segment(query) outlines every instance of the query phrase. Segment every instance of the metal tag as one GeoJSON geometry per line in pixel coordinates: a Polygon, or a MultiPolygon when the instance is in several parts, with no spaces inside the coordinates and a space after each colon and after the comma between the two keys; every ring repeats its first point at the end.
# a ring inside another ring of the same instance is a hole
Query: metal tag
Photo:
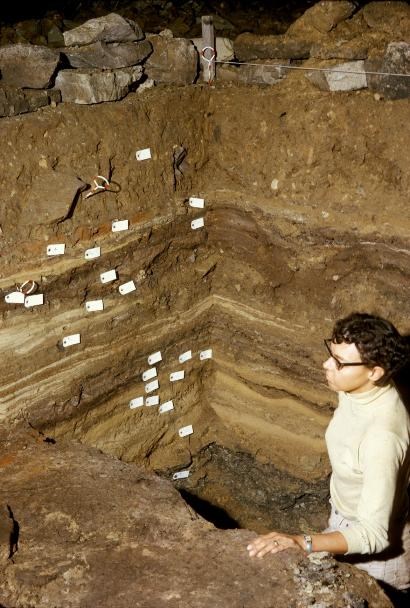
{"type": "Polygon", "coordinates": [[[142,149],[137,151],[136,154],[136,159],[139,161],[150,159],[151,159],[151,152],[150,148],[145,148],[147,149],[142,149]]]}
{"type": "Polygon", "coordinates": [[[189,435],[193,433],[193,426],[191,425],[190,425],[180,428],[178,432],[180,437],[184,437],[189,435]]]}
{"type": "Polygon", "coordinates": [[[211,359],[212,357],[212,349],[206,349],[208,350],[201,351],[199,356],[200,360],[211,359]]]}
{"type": "Polygon", "coordinates": [[[154,406],[159,404],[159,396],[157,395],[153,396],[151,396],[146,398],[145,403],[146,406],[154,406]]]}
{"type": "Polygon", "coordinates": [[[21,292],[17,291],[9,293],[5,297],[5,301],[8,303],[24,304],[25,298],[25,294],[21,292]]]}
{"type": "Polygon", "coordinates": [[[198,229],[204,226],[204,218],[202,217],[191,221],[191,227],[193,230],[198,229]]]}
{"type": "Polygon", "coordinates": [[[51,256],[58,255],[63,255],[65,252],[65,244],[52,244],[47,246],[47,255],[51,256]]]}
{"type": "Polygon", "coordinates": [[[144,405],[144,397],[142,396],[143,397],[139,397],[132,399],[129,403],[129,405],[130,409],[134,409],[140,407],[144,405]]]}
{"type": "Polygon", "coordinates": [[[191,359],[192,357],[192,351],[190,350],[185,352],[179,356],[179,362],[182,363],[183,363],[191,359]]]}
{"type": "Polygon", "coordinates": [[[188,470],[183,470],[173,474],[173,480],[184,479],[189,477],[190,473],[190,471],[188,470]]]}
{"type": "Polygon", "coordinates": [[[148,393],[152,392],[158,389],[159,388],[159,384],[158,380],[155,380],[145,385],[145,392],[148,393]]]}
{"type": "Polygon", "coordinates": [[[170,401],[164,402],[159,408],[159,413],[164,413],[170,411],[174,409],[173,401],[171,399],[170,401]]]}
{"type": "Polygon", "coordinates": [[[107,271],[103,273],[100,274],[100,279],[102,283],[105,283],[110,282],[117,279],[117,273],[115,269],[113,270],[107,271]]]}
{"type": "Polygon", "coordinates": [[[190,197],[189,200],[189,205],[190,207],[199,208],[204,208],[204,206],[205,202],[203,198],[190,197]]]}
{"type": "Polygon", "coordinates": [[[33,306],[42,305],[44,304],[44,295],[42,294],[36,294],[34,295],[26,296],[24,303],[25,307],[28,308],[33,306]]]}
{"type": "Polygon", "coordinates": [[[157,375],[157,371],[156,367],[153,367],[143,372],[142,377],[142,379],[144,382],[156,377],[157,375]]]}
{"type": "Polygon", "coordinates": [[[185,371],[183,370],[175,372],[174,372],[170,374],[170,381],[172,382],[184,379],[185,371]]]}
{"type": "Polygon", "coordinates": [[[137,289],[136,288],[136,287],[133,280],[119,286],[119,291],[121,295],[125,295],[137,289]]]}
{"type": "Polygon", "coordinates": [[[162,356],[160,351],[157,351],[149,356],[148,358],[148,362],[151,366],[152,365],[158,362],[162,361],[162,356]]]}
{"type": "Polygon", "coordinates": [[[67,347],[73,345],[79,344],[81,342],[81,338],[79,333],[71,335],[70,335],[63,338],[63,347],[67,347]]]}
{"type": "Polygon", "coordinates": [[[104,309],[103,299],[98,299],[100,300],[86,301],[85,306],[87,311],[100,311],[104,309]]]}
{"type": "Polygon", "coordinates": [[[85,252],[85,259],[93,259],[101,256],[101,248],[99,247],[94,247],[96,248],[87,249],[85,252]]]}
{"type": "Polygon", "coordinates": [[[128,230],[129,226],[129,221],[127,220],[116,220],[112,222],[112,232],[116,232],[126,230],[128,230]]]}

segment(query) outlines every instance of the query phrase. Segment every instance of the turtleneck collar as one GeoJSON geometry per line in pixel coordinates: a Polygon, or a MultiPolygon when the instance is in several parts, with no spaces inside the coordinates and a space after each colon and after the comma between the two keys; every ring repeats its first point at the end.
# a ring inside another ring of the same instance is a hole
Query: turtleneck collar
{"type": "Polygon", "coordinates": [[[357,405],[362,406],[368,405],[373,403],[381,397],[385,395],[389,391],[394,390],[392,386],[388,385],[387,386],[381,387],[376,386],[369,391],[354,394],[342,392],[346,399],[357,405]]]}

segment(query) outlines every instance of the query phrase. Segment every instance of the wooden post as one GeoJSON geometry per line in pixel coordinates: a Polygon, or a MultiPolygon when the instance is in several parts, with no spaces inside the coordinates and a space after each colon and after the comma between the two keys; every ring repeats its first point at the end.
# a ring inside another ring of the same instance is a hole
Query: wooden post
{"type": "Polygon", "coordinates": [[[216,49],[214,28],[212,16],[202,16],[201,20],[202,24],[202,48],[200,51],[201,55],[202,75],[203,81],[210,84],[215,80],[216,72],[216,66],[215,62],[216,54],[216,49]],[[206,59],[210,60],[212,61],[207,61],[206,59]]]}

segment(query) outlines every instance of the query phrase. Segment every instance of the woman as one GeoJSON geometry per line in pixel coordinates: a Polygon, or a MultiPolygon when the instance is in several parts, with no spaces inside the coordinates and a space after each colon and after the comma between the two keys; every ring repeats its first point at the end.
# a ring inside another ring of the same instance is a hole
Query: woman
{"type": "Polygon", "coordinates": [[[291,535],[275,532],[258,537],[247,548],[251,557],[262,557],[269,553],[276,553],[291,547],[301,548],[307,553],[324,551],[343,556],[343,560],[354,564],[376,578],[399,606],[410,589],[410,524],[407,520],[409,510],[408,489],[410,470],[410,417],[392,379],[409,364],[410,350],[408,338],[401,335],[390,322],[370,314],[354,313],[336,322],[332,336],[325,344],[329,356],[323,365],[329,387],[338,392],[339,403],[326,432],[326,442],[332,467],[330,486],[330,500],[332,507],[328,528],[322,533],[310,535],[291,535]]]}

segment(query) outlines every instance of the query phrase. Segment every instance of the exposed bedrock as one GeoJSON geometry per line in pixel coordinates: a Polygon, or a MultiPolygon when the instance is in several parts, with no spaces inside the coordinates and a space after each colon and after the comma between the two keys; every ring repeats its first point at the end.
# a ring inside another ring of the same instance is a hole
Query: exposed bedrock
{"type": "Polygon", "coordinates": [[[369,310],[388,316],[404,331],[409,329],[409,138],[407,101],[376,101],[370,92],[336,95],[314,91],[302,76],[292,75],[273,90],[198,87],[148,90],[143,95],[133,94],[119,103],[86,108],[65,104],[30,115],[3,120],[1,160],[6,170],[1,188],[1,287],[3,296],[28,279],[36,281],[46,303],[31,309],[1,301],[1,413],[6,424],[28,425],[58,439],[71,437],[129,462],[141,463],[168,478],[181,469],[191,469],[190,478],[177,482],[178,488],[221,507],[240,525],[262,531],[276,526],[293,530],[320,529],[326,521],[328,464],[323,437],[335,400],[324,384],[322,338],[327,337],[336,318],[353,310],[369,310]],[[33,183],[53,172],[67,173],[92,186],[95,174],[111,178],[110,189],[86,198],[89,188],[72,199],[69,213],[45,222],[31,197],[33,183]],[[173,399],[174,410],[160,414],[157,406],[129,409],[129,401],[145,393],[141,373],[148,368],[147,356],[160,349],[164,360],[158,365],[161,403],[173,399]],[[49,258],[46,245],[65,242],[65,255],[49,258]],[[111,233],[111,221],[129,219],[129,231],[111,233]],[[104,311],[86,312],[85,301],[104,299],[104,311]],[[118,281],[102,285],[99,274],[115,268],[118,281]],[[62,338],[80,332],[81,343],[64,349],[62,338]],[[187,202],[190,195],[205,198],[205,209],[190,208],[187,202]],[[137,290],[121,297],[118,286],[133,279],[137,290]],[[101,246],[101,258],[84,260],[85,249],[101,246]],[[152,159],[137,162],[135,151],[151,147],[152,159]],[[186,379],[170,384],[168,374],[184,368],[186,379]],[[204,216],[205,228],[191,231],[190,220],[204,216]],[[191,348],[194,358],[181,365],[177,356],[191,348]],[[213,348],[213,359],[199,361],[198,351],[213,348]],[[181,439],[177,430],[192,423],[194,433],[181,439]],[[31,210],[32,224],[19,222],[31,210]]]}
{"type": "Polygon", "coordinates": [[[348,606],[370,606],[374,608],[389,608],[391,604],[376,583],[364,573],[348,565],[338,565],[334,559],[321,553],[306,559],[301,552],[292,550],[260,560],[249,558],[245,547],[254,535],[246,530],[217,530],[188,507],[170,483],[141,468],[121,462],[92,448],[63,440],[54,444],[35,432],[7,435],[0,430],[0,485],[9,507],[0,511],[0,585],[2,606],[21,608],[45,608],[51,605],[57,608],[115,608],[206,608],[211,605],[216,608],[252,606],[263,608],[303,608],[314,605],[341,608],[348,606]],[[13,559],[5,560],[10,552],[13,559]]]}

